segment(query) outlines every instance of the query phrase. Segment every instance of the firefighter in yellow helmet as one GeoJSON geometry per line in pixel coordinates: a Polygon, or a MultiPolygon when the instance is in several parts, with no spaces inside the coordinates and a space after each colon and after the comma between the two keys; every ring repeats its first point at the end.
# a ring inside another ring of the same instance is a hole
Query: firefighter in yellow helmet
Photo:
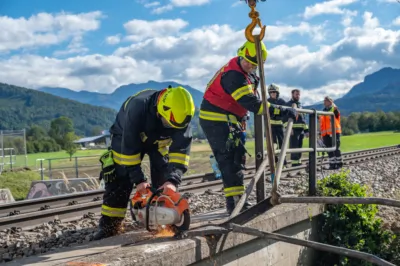
{"type": "Polygon", "coordinates": [[[191,94],[185,89],[181,87],[171,88],[171,86],[160,91],[150,89],[142,91],[128,98],[122,105],[110,130],[111,136],[111,148],[99,159],[102,164],[101,178],[105,180],[105,189],[98,231],[93,238],[97,240],[117,234],[125,215],[130,194],[134,185],[136,185],[136,190],[144,192],[148,185],[147,180],[141,168],[141,162],[144,155],[148,154],[150,161],[151,182],[153,187],[175,189],[181,182],[182,175],[187,171],[189,163],[189,157],[192,139],[190,123],[195,111],[195,107],[191,94]]]}
{"type": "MultiPolygon", "coordinates": [[[[207,86],[200,109],[199,117],[201,126],[212,150],[221,172],[226,200],[226,206],[228,214],[232,212],[237,202],[243,194],[245,189],[243,181],[243,172],[245,160],[246,150],[240,138],[241,133],[240,123],[249,111],[259,115],[264,113],[262,101],[257,97],[256,92],[259,80],[256,74],[257,62],[255,43],[245,42],[237,51],[238,56],[233,58],[216,73],[210,81],[207,86]]],[[[285,115],[295,118],[295,112],[293,108],[286,109],[273,105],[268,102],[267,104],[270,114],[279,112],[285,115]]],[[[262,55],[264,63],[267,57],[267,49],[261,41],[262,55]]],[[[251,206],[247,201],[244,206],[245,209],[251,206]]]]}

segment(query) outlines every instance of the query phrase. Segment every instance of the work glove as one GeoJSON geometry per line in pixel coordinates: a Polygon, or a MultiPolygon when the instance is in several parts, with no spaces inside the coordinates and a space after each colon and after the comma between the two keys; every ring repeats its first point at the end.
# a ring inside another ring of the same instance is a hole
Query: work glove
{"type": "Polygon", "coordinates": [[[110,150],[108,150],[102,154],[99,159],[99,160],[101,164],[101,170],[99,180],[105,179],[104,180],[104,182],[107,183],[112,182],[116,177],[114,159],[113,161],[112,151],[110,150]]]}
{"type": "Polygon", "coordinates": [[[282,114],[283,113],[290,118],[292,118],[294,120],[296,119],[297,113],[295,109],[293,108],[288,108],[283,111],[281,109],[282,114]]]}

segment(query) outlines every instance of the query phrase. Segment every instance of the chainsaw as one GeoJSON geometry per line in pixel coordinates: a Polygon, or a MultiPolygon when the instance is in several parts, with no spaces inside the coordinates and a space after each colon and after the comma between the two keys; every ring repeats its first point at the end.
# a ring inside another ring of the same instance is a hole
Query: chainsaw
{"type": "Polygon", "coordinates": [[[169,226],[175,234],[188,230],[190,225],[190,220],[189,203],[187,198],[170,189],[163,193],[163,189],[158,190],[147,186],[145,195],[137,191],[130,201],[130,212],[133,220],[146,227],[149,232],[156,232],[162,227],[169,226]]]}

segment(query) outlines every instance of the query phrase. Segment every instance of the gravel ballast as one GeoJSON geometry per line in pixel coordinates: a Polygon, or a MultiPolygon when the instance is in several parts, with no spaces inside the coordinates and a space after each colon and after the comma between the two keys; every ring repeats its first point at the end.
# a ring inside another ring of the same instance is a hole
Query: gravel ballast
{"type": "MultiPolygon", "coordinates": [[[[57,220],[43,224],[30,231],[22,231],[18,228],[11,228],[6,230],[0,231],[0,262],[6,262],[15,259],[39,254],[78,244],[86,243],[92,240],[93,235],[97,228],[99,218],[92,215],[87,215],[79,221],[64,223],[57,220]]],[[[396,199],[400,199],[400,159],[400,155],[382,159],[343,168],[350,170],[349,178],[354,182],[367,185],[371,188],[374,196],[396,199]]],[[[191,211],[193,215],[223,208],[225,207],[225,199],[222,192],[205,192],[204,194],[198,195],[190,195],[191,207],[191,211]]],[[[286,180],[282,180],[279,191],[281,195],[294,194],[302,194],[308,190],[308,178],[306,174],[301,174],[286,180]]],[[[379,206],[379,215],[385,222],[385,227],[397,230],[400,228],[400,209],[396,208],[379,206]]],[[[125,230],[135,230],[128,213],[125,222],[125,230]]],[[[325,170],[317,174],[319,179],[334,172],[325,170]]],[[[254,192],[249,196],[251,202],[255,204],[255,195],[254,192]]],[[[266,187],[267,194],[271,189],[271,184],[267,182],[266,187]]]]}

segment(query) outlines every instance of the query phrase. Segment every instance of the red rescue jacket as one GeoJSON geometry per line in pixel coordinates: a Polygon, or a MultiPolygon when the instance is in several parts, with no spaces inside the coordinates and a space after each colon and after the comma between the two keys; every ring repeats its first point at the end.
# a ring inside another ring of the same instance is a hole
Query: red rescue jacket
{"type": "Polygon", "coordinates": [[[249,85],[253,85],[248,75],[243,71],[238,63],[238,57],[234,57],[216,73],[209,83],[205,92],[204,97],[208,102],[241,118],[245,116],[248,111],[240,105],[230,94],[226,93],[221,84],[221,77],[225,72],[234,70],[238,72],[238,74],[245,76],[247,80],[249,85]]]}

